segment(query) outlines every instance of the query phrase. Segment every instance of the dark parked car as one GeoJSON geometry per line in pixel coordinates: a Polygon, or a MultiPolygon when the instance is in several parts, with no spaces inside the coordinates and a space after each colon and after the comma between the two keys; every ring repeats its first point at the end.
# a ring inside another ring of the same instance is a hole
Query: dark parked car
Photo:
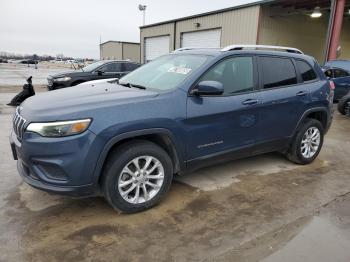
{"type": "Polygon", "coordinates": [[[38,64],[38,61],[29,59],[30,60],[21,60],[20,63],[23,64],[38,64]]]}
{"type": "Polygon", "coordinates": [[[87,81],[102,79],[115,78],[120,78],[139,67],[139,64],[128,60],[123,61],[119,60],[105,60],[93,63],[83,68],[78,72],[70,72],[53,75],[48,77],[48,90],[53,90],[67,87],[74,86],[87,81]]]}
{"type": "MultiPolygon", "coordinates": [[[[314,58],[304,55],[296,49],[275,47],[287,51],[246,50],[241,46],[230,46],[223,49],[201,49],[179,50],[159,58],[141,67],[115,82],[81,86],[62,91],[49,92],[29,98],[16,110],[10,141],[19,172],[25,182],[36,188],[52,192],[81,196],[88,196],[102,193],[113,207],[124,212],[137,212],[151,207],[160,201],[168,190],[175,173],[181,175],[214,163],[275,151],[283,152],[289,160],[299,164],[308,164],[316,158],[322,148],[324,136],[331,124],[333,116],[333,88],[314,58]]],[[[261,49],[265,47],[254,46],[261,49]]]]}
{"type": "Polygon", "coordinates": [[[350,61],[342,60],[334,60],[326,63],[323,69],[327,77],[328,77],[333,81],[335,85],[334,96],[334,101],[338,101],[350,91],[350,61]]]}
{"type": "Polygon", "coordinates": [[[0,58],[0,63],[8,63],[8,60],[0,58]]]}

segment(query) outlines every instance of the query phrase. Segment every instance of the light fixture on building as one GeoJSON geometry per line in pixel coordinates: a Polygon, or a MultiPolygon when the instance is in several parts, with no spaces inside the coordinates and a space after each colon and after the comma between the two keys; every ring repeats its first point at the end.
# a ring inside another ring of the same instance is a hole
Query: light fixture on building
{"type": "Polygon", "coordinates": [[[310,16],[312,17],[310,18],[318,18],[322,16],[322,14],[320,10],[320,7],[315,7],[314,11],[312,12],[310,16]]]}
{"type": "Polygon", "coordinates": [[[197,28],[198,28],[202,25],[201,24],[197,22],[193,24],[195,25],[194,26],[197,28]]]}

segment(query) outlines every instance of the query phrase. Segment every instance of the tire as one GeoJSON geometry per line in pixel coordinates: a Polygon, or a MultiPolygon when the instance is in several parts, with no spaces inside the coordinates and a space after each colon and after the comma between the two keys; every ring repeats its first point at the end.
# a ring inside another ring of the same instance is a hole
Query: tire
{"type": "Polygon", "coordinates": [[[343,115],[347,114],[346,113],[346,107],[348,102],[350,102],[350,96],[348,95],[339,100],[338,104],[337,108],[338,106],[338,111],[343,115]]]}
{"type": "Polygon", "coordinates": [[[168,154],[160,147],[154,143],[142,140],[135,140],[122,145],[115,150],[111,152],[108,158],[103,171],[101,185],[104,196],[111,206],[116,210],[126,213],[133,213],[142,211],[150,208],[157,204],[162,199],[169,189],[173,178],[173,164],[168,154]],[[155,169],[150,173],[142,171],[148,161],[150,161],[147,170],[155,169]],[[139,165],[140,169],[136,169],[135,160],[139,165]],[[137,196],[137,190],[139,190],[139,194],[137,196]],[[123,197],[122,193],[126,193],[123,197]],[[161,164],[156,166],[156,163],[161,164]],[[147,190],[146,195],[144,190],[147,190]],[[121,186],[123,184],[126,186],[121,186]]]}
{"type": "Polygon", "coordinates": [[[324,129],[322,125],[318,120],[314,119],[307,118],[304,122],[302,126],[295,136],[289,149],[287,153],[287,158],[291,161],[298,164],[304,165],[313,162],[318,155],[322,147],[324,138],[324,129]],[[310,141],[313,141],[312,145],[312,149],[308,152],[311,154],[307,155],[307,149],[311,149],[307,145],[312,142],[304,142],[309,140],[307,140],[306,135],[314,134],[309,131],[315,131],[318,129],[319,139],[314,139],[318,136],[315,132],[314,138],[310,141]],[[316,150],[316,142],[318,142],[318,146],[316,150]]]}

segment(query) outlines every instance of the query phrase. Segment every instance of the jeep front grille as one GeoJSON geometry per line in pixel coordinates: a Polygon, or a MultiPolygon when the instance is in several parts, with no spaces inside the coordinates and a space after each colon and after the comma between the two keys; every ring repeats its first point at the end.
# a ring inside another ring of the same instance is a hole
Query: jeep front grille
{"type": "Polygon", "coordinates": [[[20,107],[17,107],[15,113],[13,117],[13,129],[17,137],[22,139],[23,138],[23,134],[26,126],[26,122],[27,122],[20,114],[20,107]]]}

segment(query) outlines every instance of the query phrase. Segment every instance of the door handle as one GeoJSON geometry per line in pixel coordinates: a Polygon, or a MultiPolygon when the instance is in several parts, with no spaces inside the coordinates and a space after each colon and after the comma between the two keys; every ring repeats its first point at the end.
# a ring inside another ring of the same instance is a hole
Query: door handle
{"type": "Polygon", "coordinates": [[[309,93],[306,91],[300,91],[295,95],[298,96],[305,96],[309,93]]]}
{"type": "Polygon", "coordinates": [[[241,103],[244,105],[253,105],[258,103],[258,100],[254,99],[248,99],[244,101],[241,103]]]}

